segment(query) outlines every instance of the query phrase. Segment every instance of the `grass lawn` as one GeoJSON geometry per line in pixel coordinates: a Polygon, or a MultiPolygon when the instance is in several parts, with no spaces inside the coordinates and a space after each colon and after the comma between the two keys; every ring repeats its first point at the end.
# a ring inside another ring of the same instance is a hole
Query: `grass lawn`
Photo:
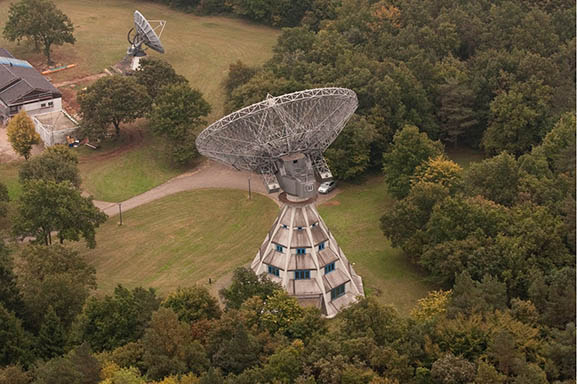
{"type": "MultiPolygon", "coordinates": [[[[61,65],[76,63],[78,67],[56,73],[50,76],[55,83],[102,72],[105,68],[118,62],[123,58],[128,47],[126,36],[133,23],[133,13],[136,8],[151,20],[162,19],[168,21],[161,38],[167,54],[162,55],[149,50],[150,56],[161,56],[175,67],[176,71],[186,77],[193,87],[200,89],[213,107],[213,117],[218,117],[222,111],[223,99],[221,83],[227,73],[228,65],[240,59],[248,65],[262,64],[271,57],[273,47],[280,32],[279,30],[231,18],[206,16],[201,17],[171,9],[163,5],[150,2],[131,0],[54,0],[57,5],[74,23],[76,41],[75,45],[54,46],[53,51],[53,60],[61,65]]],[[[37,66],[45,63],[41,54],[32,52],[31,47],[24,43],[17,45],[0,37],[0,44],[11,51],[18,58],[27,59],[37,66]]],[[[0,20],[6,20],[10,1],[1,1],[0,6],[0,20]]]]}
{"type": "Polygon", "coordinates": [[[0,163],[0,182],[4,183],[8,190],[10,199],[15,200],[19,198],[22,192],[22,188],[20,184],[18,179],[19,167],[22,162],[12,162],[8,163],[0,163]]]}
{"type": "Polygon", "coordinates": [[[164,294],[180,286],[189,286],[197,283],[205,285],[210,277],[214,282],[235,268],[251,261],[278,213],[278,206],[268,198],[257,194],[253,194],[253,200],[248,200],[245,192],[230,190],[198,190],[175,194],[123,213],[123,226],[117,226],[118,217],[110,218],[97,232],[97,249],[90,250],[81,245],[77,246],[97,270],[97,282],[100,290],[109,293],[118,283],[130,287],[140,286],[157,288],[164,294]]]}
{"type": "Polygon", "coordinates": [[[180,171],[169,166],[167,161],[162,156],[160,150],[157,151],[154,145],[142,145],[117,158],[112,162],[107,161],[91,163],[83,163],[80,167],[83,180],[83,189],[87,190],[97,200],[112,202],[120,202],[149,190],[178,175],[180,171]]]}
{"type": "Polygon", "coordinates": [[[10,201],[8,205],[8,212],[7,217],[0,217],[0,231],[9,229],[11,224],[10,225],[11,218],[15,213],[17,205],[16,201],[20,196],[22,192],[22,187],[18,180],[19,162],[12,162],[10,163],[0,163],[0,182],[6,185],[9,195],[10,201]]]}
{"type": "Polygon", "coordinates": [[[366,182],[359,185],[341,183],[340,187],[342,191],[332,200],[318,207],[319,212],[333,233],[347,257],[353,263],[358,274],[362,277],[366,294],[376,297],[383,304],[392,304],[403,314],[408,314],[418,300],[426,295],[428,291],[435,288],[426,282],[424,276],[413,265],[409,263],[400,250],[392,248],[389,241],[385,238],[380,229],[379,219],[392,204],[393,200],[388,195],[382,176],[368,178],[366,182]]]}
{"type": "Polygon", "coordinates": [[[151,189],[174,177],[183,172],[184,169],[171,165],[162,142],[157,141],[146,132],[145,121],[141,120],[123,131],[120,138],[116,141],[107,142],[97,151],[84,147],[77,148],[80,160],[79,167],[83,182],[82,188],[92,194],[95,199],[113,202],[120,202],[151,189]]]}
{"type": "MultiPolygon", "coordinates": [[[[180,286],[187,286],[196,283],[206,285],[210,276],[214,283],[238,266],[244,265],[251,261],[278,213],[277,205],[265,196],[255,195],[254,201],[247,201],[246,192],[214,189],[178,193],[123,213],[123,226],[117,226],[118,217],[112,218],[97,231],[97,249],[90,250],[81,245],[76,246],[96,268],[99,290],[110,293],[116,285],[154,287],[166,293],[180,286]]],[[[381,303],[394,305],[402,314],[408,314],[418,299],[434,288],[425,282],[423,277],[402,255],[400,251],[392,248],[379,229],[379,218],[391,204],[381,177],[373,177],[361,185],[342,184],[343,191],[330,202],[319,207],[319,211],[333,232],[345,253],[363,279],[366,291],[369,295],[376,296],[381,303]]]]}
{"type": "MultiPolygon", "coordinates": [[[[132,0],[54,0],[58,7],[69,16],[75,26],[76,45],[53,46],[53,60],[59,65],[76,63],[77,67],[50,75],[52,82],[57,83],[98,73],[121,60],[125,55],[128,44],[126,36],[133,23],[133,13],[136,8],[150,19],[165,19],[167,23],[161,38],[166,50],[165,56],[149,50],[149,56],[161,57],[173,65],[176,71],[188,79],[192,87],[200,89],[213,109],[207,121],[213,121],[222,116],[224,97],[221,84],[228,72],[229,65],[239,60],[250,65],[260,65],[270,58],[280,30],[259,25],[233,18],[205,16],[201,17],[171,9],[161,4],[132,0]]],[[[85,182],[84,187],[98,199],[114,201],[120,201],[138,194],[158,185],[182,171],[177,169],[171,169],[160,159],[162,155],[153,153],[155,148],[147,146],[151,140],[116,157],[100,158],[93,164],[86,164],[81,167],[81,174],[85,182]]],[[[7,48],[18,58],[27,59],[40,70],[45,67],[45,60],[40,53],[34,53],[31,46],[23,41],[20,45],[5,40],[0,33],[0,46],[7,48]]],[[[10,1],[1,1],[0,6],[0,20],[7,20],[10,1]]]]}

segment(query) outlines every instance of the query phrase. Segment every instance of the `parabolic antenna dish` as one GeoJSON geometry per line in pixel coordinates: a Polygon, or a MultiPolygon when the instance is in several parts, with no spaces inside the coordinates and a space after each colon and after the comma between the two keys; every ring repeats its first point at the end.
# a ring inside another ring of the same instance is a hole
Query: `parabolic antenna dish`
{"type": "Polygon", "coordinates": [[[132,41],[129,40],[137,52],[143,44],[160,53],[164,53],[165,51],[161,42],[159,36],[164,28],[165,21],[155,21],[159,24],[157,28],[153,28],[150,22],[137,10],[134,13],[134,27],[135,35],[132,41]],[[159,33],[155,30],[160,28],[159,33]]]}
{"type": "Polygon", "coordinates": [[[276,97],[269,97],[263,101],[244,108],[222,118],[208,127],[197,137],[196,144],[201,154],[242,170],[247,170],[265,174],[275,172],[275,162],[285,156],[297,153],[308,155],[313,159],[322,158],[322,154],[339,134],[358,106],[357,96],[352,90],[341,88],[320,88],[296,92],[276,97]]]}

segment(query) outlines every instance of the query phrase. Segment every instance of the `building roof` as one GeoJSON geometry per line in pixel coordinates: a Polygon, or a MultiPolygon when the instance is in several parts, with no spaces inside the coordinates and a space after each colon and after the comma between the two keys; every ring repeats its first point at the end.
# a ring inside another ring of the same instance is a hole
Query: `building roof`
{"type": "Polygon", "coordinates": [[[6,49],[0,48],[0,100],[7,105],[17,105],[36,100],[61,97],[60,91],[55,87],[39,72],[26,61],[15,59],[6,49]]]}
{"type": "Polygon", "coordinates": [[[0,48],[0,57],[10,58],[14,58],[14,57],[9,51],[4,48],[0,48]]]}

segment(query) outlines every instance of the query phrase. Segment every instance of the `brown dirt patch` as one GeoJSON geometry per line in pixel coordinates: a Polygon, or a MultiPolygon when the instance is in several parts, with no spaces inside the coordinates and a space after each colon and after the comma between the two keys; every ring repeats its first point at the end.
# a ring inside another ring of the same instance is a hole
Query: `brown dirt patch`
{"type": "Polygon", "coordinates": [[[112,159],[141,145],[144,139],[144,135],[142,130],[135,127],[127,130],[125,126],[124,132],[121,133],[121,138],[117,139],[122,141],[123,143],[117,147],[109,151],[97,154],[82,158],[79,161],[81,164],[106,160],[112,159]]]}
{"type": "Polygon", "coordinates": [[[339,206],[341,204],[340,201],[336,200],[333,199],[333,200],[328,201],[322,204],[325,206],[339,206]]]}

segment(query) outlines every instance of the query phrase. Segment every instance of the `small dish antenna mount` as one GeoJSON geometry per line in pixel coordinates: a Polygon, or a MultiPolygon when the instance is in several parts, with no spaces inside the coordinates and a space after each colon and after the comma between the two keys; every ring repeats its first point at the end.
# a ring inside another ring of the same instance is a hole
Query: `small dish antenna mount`
{"type": "Polygon", "coordinates": [[[166,20],[147,20],[137,9],[134,13],[134,28],[131,28],[128,34],[127,38],[130,45],[127,52],[129,56],[138,57],[147,56],[142,46],[144,45],[160,53],[166,53],[160,39],[162,33],[166,24],[166,20]]]}

